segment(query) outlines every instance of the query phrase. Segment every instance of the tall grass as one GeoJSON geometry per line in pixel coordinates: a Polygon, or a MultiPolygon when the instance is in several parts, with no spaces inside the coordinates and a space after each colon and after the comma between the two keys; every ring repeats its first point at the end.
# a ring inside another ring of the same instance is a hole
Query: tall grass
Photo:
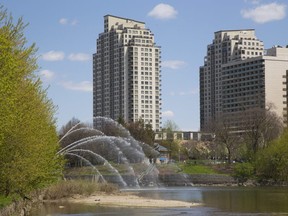
{"type": "Polygon", "coordinates": [[[89,181],[79,180],[70,180],[68,181],[61,181],[51,186],[44,191],[43,198],[45,200],[54,200],[71,197],[74,195],[83,195],[87,196],[95,193],[100,192],[110,193],[118,191],[118,187],[112,184],[102,183],[97,183],[89,181]]]}

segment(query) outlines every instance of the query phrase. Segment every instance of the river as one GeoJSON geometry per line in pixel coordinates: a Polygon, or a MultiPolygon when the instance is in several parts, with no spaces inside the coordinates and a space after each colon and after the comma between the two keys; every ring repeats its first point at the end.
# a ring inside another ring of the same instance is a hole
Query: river
{"type": "Polygon", "coordinates": [[[128,215],[143,216],[176,216],[191,215],[200,216],[204,215],[211,216],[218,216],[222,215],[227,216],[249,215],[253,216],[280,215],[288,215],[288,187],[201,187],[169,187],[167,188],[146,188],[134,190],[130,189],[124,190],[127,191],[134,192],[141,196],[159,199],[168,199],[202,203],[203,205],[190,208],[153,208],[129,208],[92,206],[80,204],[58,203],[50,204],[46,204],[32,212],[31,216],[78,216],[119,215],[124,216],[128,215]]]}

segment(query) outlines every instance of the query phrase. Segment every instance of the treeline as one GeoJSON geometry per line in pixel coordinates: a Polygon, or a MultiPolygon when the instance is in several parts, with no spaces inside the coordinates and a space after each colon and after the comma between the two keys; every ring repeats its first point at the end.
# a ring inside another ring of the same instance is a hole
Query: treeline
{"type": "Polygon", "coordinates": [[[24,35],[24,30],[26,26],[20,18],[14,23],[13,17],[2,6],[0,9],[0,195],[5,196],[18,196],[25,197],[28,192],[45,186],[53,182],[61,175],[63,160],[55,155],[58,149],[58,139],[56,131],[54,115],[55,108],[51,101],[47,98],[46,91],[42,89],[42,84],[36,73],[38,69],[36,62],[36,50],[35,43],[27,47],[27,41],[24,35]]]}

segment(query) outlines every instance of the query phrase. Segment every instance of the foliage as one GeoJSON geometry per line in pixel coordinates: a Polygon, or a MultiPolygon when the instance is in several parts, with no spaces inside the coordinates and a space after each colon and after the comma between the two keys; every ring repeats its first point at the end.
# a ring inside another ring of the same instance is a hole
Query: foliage
{"type": "Polygon", "coordinates": [[[155,134],[150,123],[146,124],[145,123],[143,119],[140,119],[134,122],[125,122],[124,118],[121,116],[119,116],[117,120],[118,123],[127,129],[134,138],[139,141],[150,145],[152,146],[154,145],[155,135],[155,134]]]}
{"type": "Polygon", "coordinates": [[[117,120],[118,123],[125,127],[126,122],[125,121],[123,116],[119,116],[117,120]]]}
{"type": "Polygon", "coordinates": [[[171,159],[177,160],[178,162],[179,156],[179,152],[180,148],[179,143],[177,140],[159,140],[158,143],[163,146],[169,150],[170,150],[170,155],[171,159]]]}
{"type": "Polygon", "coordinates": [[[209,156],[211,152],[211,143],[207,141],[207,142],[189,140],[189,141],[182,142],[181,147],[181,152],[183,155],[185,159],[207,159],[209,156]]]}
{"type": "Polygon", "coordinates": [[[145,124],[143,119],[139,119],[138,121],[126,123],[125,126],[129,131],[134,138],[139,141],[152,145],[154,144],[155,134],[152,128],[152,125],[150,124],[145,124]]]}
{"type": "Polygon", "coordinates": [[[234,168],[234,172],[233,176],[238,182],[238,184],[244,184],[247,180],[253,176],[254,172],[254,168],[252,164],[250,163],[237,163],[234,168]]]}
{"type": "Polygon", "coordinates": [[[172,120],[168,120],[163,124],[162,131],[167,133],[167,138],[168,140],[172,140],[174,139],[173,135],[174,137],[173,132],[174,132],[178,130],[179,130],[179,128],[177,124],[173,121],[172,120]]]}
{"type": "Polygon", "coordinates": [[[74,195],[90,195],[94,193],[99,192],[111,193],[117,191],[118,191],[118,189],[115,185],[111,184],[103,183],[97,183],[89,181],[79,180],[70,180],[68,181],[61,181],[47,188],[44,193],[43,199],[48,200],[56,200],[58,199],[71,197],[74,195]]]}
{"type": "Polygon", "coordinates": [[[7,206],[12,203],[13,200],[12,197],[9,196],[9,197],[0,196],[0,209],[6,206],[7,206]]]}
{"type": "Polygon", "coordinates": [[[75,129],[82,127],[78,124],[80,124],[80,120],[74,117],[68,122],[68,123],[62,126],[58,133],[59,133],[59,137],[62,138],[65,134],[69,132],[69,130],[73,127],[75,127],[75,129]]]}
{"type": "Polygon", "coordinates": [[[255,165],[256,163],[256,173],[259,179],[263,181],[266,180],[272,180],[276,182],[288,181],[288,129],[286,129],[280,138],[270,143],[268,147],[259,152],[257,155],[255,165]]]}
{"type": "Polygon", "coordinates": [[[25,197],[25,193],[53,182],[61,173],[62,164],[61,159],[56,157],[56,153],[58,148],[58,140],[55,127],[55,121],[53,116],[55,109],[51,101],[47,99],[46,92],[42,90],[41,82],[34,73],[37,69],[36,59],[35,55],[36,49],[34,44],[26,48],[26,40],[23,34],[25,26],[20,18],[16,24],[13,24],[13,17],[6,14],[8,13],[1,7],[0,14],[0,113],[0,194],[8,195],[17,193],[25,197]]]}
{"type": "Polygon", "coordinates": [[[167,132],[167,131],[171,132],[179,130],[179,128],[177,124],[173,121],[171,120],[166,120],[168,121],[164,122],[162,129],[162,130],[167,132]]]}

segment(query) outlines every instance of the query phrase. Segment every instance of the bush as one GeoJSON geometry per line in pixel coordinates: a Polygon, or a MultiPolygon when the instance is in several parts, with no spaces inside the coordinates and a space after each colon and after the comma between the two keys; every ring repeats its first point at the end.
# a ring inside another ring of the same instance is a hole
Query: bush
{"type": "Polygon", "coordinates": [[[250,163],[237,163],[234,168],[234,172],[233,177],[239,182],[237,183],[243,185],[247,180],[253,176],[254,172],[254,168],[252,164],[250,163]]]}
{"type": "Polygon", "coordinates": [[[273,181],[277,183],[284,182],[288,182],[288,130],[286,130],[279,139],[276,140],[270,143],[268,147],[259,152],[257,155],[255,165],[256,163],[256,172],[257,176],[261,182],[269,181],[273,181]]]}

